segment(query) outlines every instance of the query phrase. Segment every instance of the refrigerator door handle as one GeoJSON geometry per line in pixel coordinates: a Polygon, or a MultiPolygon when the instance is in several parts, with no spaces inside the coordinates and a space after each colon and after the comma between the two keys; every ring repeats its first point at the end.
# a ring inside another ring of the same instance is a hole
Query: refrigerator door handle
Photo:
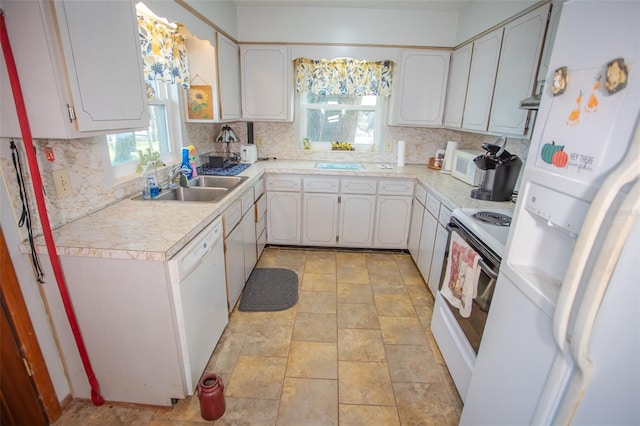
{"type": "Polygon", "coordinates": [[[560,350],[565,350],[567,332],[571,313],[578,288],[588,259],[597,236],[604,220],[609,213],[612,204],[622,187],[637,178],[640,174],[640,125],[638,122],[628,151],[623,162],[606,179],[598,191],[593,200],[583,224],[567,269],[567,272],[561,287],[557,302],[553,320],[553,336],[560,350]]]}
{"type": "Polygon", "coordinates": [[[557,416],[554,420],[554,424],[570,424],[581,399],[593,373],[594,365],[590,359],[588,352],[594,324],[603,299],[621,253],[640,213],[640,179],[633,186],[614,218],[603,244],[599,255],[595,263],[594,271],[589,280],[577,314],[570,347],[572,356],[575,361],[576,370],[572,377],[566,392],[560,403],[557,416]]]}

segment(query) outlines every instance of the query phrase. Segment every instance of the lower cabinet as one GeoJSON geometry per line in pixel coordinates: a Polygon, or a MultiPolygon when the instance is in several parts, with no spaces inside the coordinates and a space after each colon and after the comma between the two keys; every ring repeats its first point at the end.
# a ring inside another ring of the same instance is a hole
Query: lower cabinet
{"type": "Polygon", "coordinates": [[[338,246],[347,247],[371,247],[373,243],[374,218],[376,199],[376,195],[356,194],[347,194],[341,195],[340,206],[340,219],[338,235],[338,246]]]}
{"type": "Polygon", "coordinates": [[[227,278],[228,296],[228,303],[229,311],[232,311],[241,293],[245,283],[244,247],[244,237],[242,227],[238,225],[233,230],[225,239],[225,258],[227,278]]]}
{"type": "Polygon", "coordinates": [[[428,283],[429,288],[434,295],[437,293],[442,273],[444,269],[445,251],[446,253],[448,238],[448,231],[442,223],[438,223],[433,250],[433,255],[430,268],[428,283]]]}
{"type": "Polygon", "coordinates": [[[303,215],[302,244],[314,246],[335,246],[336,242],[338,215],[338,194],[312,193],[303,193],[303,215]]]}
{"type": "Polygon", "coordinates": [[[423,216],[423,220],[418,255],[417,266],[426,282],[428,281],[430,272],[438,223],[436,218],[432,215],[428,209],[425,209],[423,216]]]}
{"type": "Polygon", "coordinates": [[[353,247],[406,249],[409,229],[414,181],[407,179],[386,179],[320,176],[305,177],[293,175],[267,175],[266,183],[267,191],[267,242],[274,244],[353,247]]]}
{"type": "Polygon", "coordinates": [[[410,221],[412,197],[384,196],[379,195],[377,199],[376,210],[375,232],[373,246],[379,248],[387,248],[406,249],[410,221]]]}

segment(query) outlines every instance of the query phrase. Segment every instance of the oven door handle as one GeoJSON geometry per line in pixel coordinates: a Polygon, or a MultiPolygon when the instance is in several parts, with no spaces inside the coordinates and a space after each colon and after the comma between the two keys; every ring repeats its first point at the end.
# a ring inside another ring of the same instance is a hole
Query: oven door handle
{"type": "MultiPolygon", "coordinates": [[[[497,279],[498,277],[498,272],[489,267],[485,261],[481,258],[478,263],[478,264],[481,268],[489,277],[493,279],[497,279]]],[[[457,229],[461,229],[457,226],[451,226],[451,222],[446,225],[446,229],[450,232],[456,232],[457,229]]]]}
{"type": "Polygon", "coordinates": [[[496,279],[497,281],[498,276],[498,272],[497,272],[492,269],[486,264],[484,260],[480,259],[478,263],[478,264],[481,268],[491,279],[496,279]]]}

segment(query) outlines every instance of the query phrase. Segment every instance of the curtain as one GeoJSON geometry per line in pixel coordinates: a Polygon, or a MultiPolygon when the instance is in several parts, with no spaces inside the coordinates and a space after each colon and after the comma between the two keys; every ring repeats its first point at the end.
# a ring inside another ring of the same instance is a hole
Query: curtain
{"type": "Polygon", "coordinates": [[[185,40],[184,36],[170,29],[165,25],[144,15],[137,14],[141,44],[144,73],[144,80],[149,81],[162,81],[181,85],[185,88],[189,88],[190,79],[185,40]]]}
{"type": "Polygon", "coordinates": [[[304,58],[298,58],[294,60],[296,76],[296,92],[310,91],[315,94],[324,95],[349,95],[364,96],[368,95],[389,96],[391,92],[392,76],[394,64],[391,60],[376,62],[359,61],[349,58],[313,60],[304,58]]]}

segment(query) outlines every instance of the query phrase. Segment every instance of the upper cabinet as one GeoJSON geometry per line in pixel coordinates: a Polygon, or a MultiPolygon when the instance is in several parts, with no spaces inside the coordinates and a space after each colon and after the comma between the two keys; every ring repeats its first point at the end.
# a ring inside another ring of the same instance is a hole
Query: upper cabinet
{"type": "Polygon", "coordinates": [[[240,50],[237,44],[220,33],[217,33],[217,44],[218,48],[217,55],[218,83],[220,119],[225,121],[232,120],[239,120],[241,117],[241,99],[240,76],[240,50]]]}
{"type": "MultiPolygon", "coordinates": [[[[46,2],[3,0],[1,6],[4,11],[10,39],[33,137],[69,139],[125,129],[138,129],[148,127],[149,123],[146,98],[146,88],[143,81],[140,43],[134,3],[127,1],[94,1],[90,2],[64,1],[46,2]]],[[[2,137],[21,137],[12,96],[2,96],[0,115],[2,137]]],[[[5,64],[2,59],[0,90],[4,93],[11,93],[5,64]]]]}
{"type": "Polygon", "coordinates": [[[521,136],[528,134],[528,122],[530,111],[519,109],[519,101],[533,95],[542,46],[544,41],[550,4],[546,4],[524,15],[462,47],[453,53],[444,125],[474,131],[521,136]]]}
{"type": "Polygon", "coordinates": [[[499,28],[484,36],[477,40],[473,44],[473,53],[471,61],[463,119],[462,124],[463,129],[479,131],[486,131],[487,129],[491,104],[502,40],[503,28],[499,28]]]}
{"type": "Polygon", "coordinates": [[[522,135],[527,133],[529,115],[530,111],[519,109],[519,101],[530,96],[534,93],[537,72],[546,29],[549,12],[549,5],[547,4],[513,21],[505,26],[499,67],[496,80],[490,121],[488,131],[495,133],[522,135]]]}
{"type": "Polygon", "coordinates": [[[188,27],[182,30],[187,36],[186,47],[189,64],[192,88],[197,90],[211,89],[210,110],[204,110],[192,111],[189,103],[188,92],[184,90],[185,122],[218,122],[236,120],[241,119],[240,94],[240,77],[239,48],[237,44],[223,35],[210,29],[211,36],[203,40],[191,33],[188,27]],[[215,40],[215,46],[211,44],[211,39],[215,40]]]}
{"type": "Polygon", "coordinates": [[[290,56],[290,50],[289,46],[271,45],[241,45],[240,50],[242,109],[242,118],[246,120],[265,121],[293,121],[293,65],[290,56]]]}
{"type": "Polygon", "coordinates": [[[450,51],[407,49],[400,52],[400,60],[396,71],[395,86],[391,99],[390,125],[423,126],[439,126],[443,124],[443,115],[449,67],[450,51]]]}
{"type": "Polygon", "coordinates": [[[462,126],[462,121],[465,104],[466,92],[469,76],[469,72],[473,48],[473,44],[469,43],[461,48],[454,51],[451,57],[450,71],[448,83],[444,116],[444,125],[459,128],[462,126]]]}

